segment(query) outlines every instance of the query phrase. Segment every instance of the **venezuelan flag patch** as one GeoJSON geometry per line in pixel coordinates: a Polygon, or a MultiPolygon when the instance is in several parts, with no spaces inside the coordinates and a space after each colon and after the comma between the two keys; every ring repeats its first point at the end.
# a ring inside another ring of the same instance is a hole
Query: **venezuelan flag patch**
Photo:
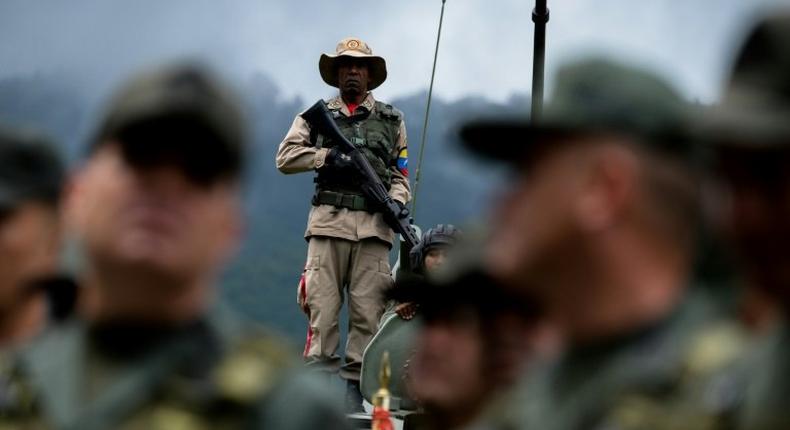
{"type": "Polygon", "coordinates": [[[405,148],[400,151],[397,160],[397,167],[404,176],[408,177],[408,152],[405,148]]]}

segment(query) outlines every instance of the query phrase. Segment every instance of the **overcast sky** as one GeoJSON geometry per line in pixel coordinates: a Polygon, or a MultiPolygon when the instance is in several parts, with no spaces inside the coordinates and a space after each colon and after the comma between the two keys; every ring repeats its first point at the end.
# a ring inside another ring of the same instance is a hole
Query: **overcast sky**
{"type": "MultiPolygon", "coordinates": [[[[239,83],[261,72],[270,76],[288,98],[299,95],[307,102],[333,94],[318,76],[317,64],[320,52],[332,52],[338,40],[350,34],[362,38],[387,59],[390,78],[376,93],[382,99],[422,90],[428,85],[441,0],[364,1],[360,0],[236,0],[81,0],[59,1],[1,0],[0,5],[0,77],[52,72],[82,82],[88,90],[101,95],[132,71],[167,58],[196,57],[207,61],[239,83]]],[[[758,11],[790,4],[788,0],[548,0],[551,15],[547,37],[547,78],[561,63],[581,55],[603,53],[653,67],[671,79],[688,98],[711,102],[718,96],[733,47],[758,11]]],[[[452,100],[468,95],[482,95],[501,101],[514,92],[528,92],[531,84],[532,39],[533,25],[529,17],[534,1],[512,0],[447,0],[444,32],[440,49],[435,92],[452,100]]]]}

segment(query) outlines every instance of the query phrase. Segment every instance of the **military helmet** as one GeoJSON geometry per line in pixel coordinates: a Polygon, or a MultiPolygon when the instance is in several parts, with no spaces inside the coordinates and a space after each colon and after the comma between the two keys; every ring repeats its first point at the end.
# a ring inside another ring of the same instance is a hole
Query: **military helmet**
{"type": "Polygon", "coordinates": [[[424,259],[430,249],[440,246],[452,246],[457,242],[462,234],[461,230],[451,224],[440,224],[435,227],[428,230],[423,234],[420,243],[410,251],[410,260],[412,269],[418,273],[422,273],[424,269],[424,259]]]}

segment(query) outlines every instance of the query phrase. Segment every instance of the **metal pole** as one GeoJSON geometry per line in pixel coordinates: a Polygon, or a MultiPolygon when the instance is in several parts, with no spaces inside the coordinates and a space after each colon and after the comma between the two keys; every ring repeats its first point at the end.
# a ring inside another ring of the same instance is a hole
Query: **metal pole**
{"type": "Polygon", "coordinates": [[[531,121],[534,123],[539,121],[543,110],[544,74],[545,51],[546,24],[549,20],[549,11],[546,4],[548,0],[536,0],[536,4],[532,14],[532,19],[535,24],[533,57],[533,71],[532,94],[531,121]]]}
{"type": "Polygon", "coordinates": [[[413,219],[416,218],[416,211],[417,195],[420,178],[422,161],[424,152],[426,137],[433,91],[436,68],[444,14],[446,0],[442,0],[442,4],[436,42],[433,64],[424,119],[418,161],[416,169],[414,188],[412,195],[412,200],[411,215],[413,219]]]}

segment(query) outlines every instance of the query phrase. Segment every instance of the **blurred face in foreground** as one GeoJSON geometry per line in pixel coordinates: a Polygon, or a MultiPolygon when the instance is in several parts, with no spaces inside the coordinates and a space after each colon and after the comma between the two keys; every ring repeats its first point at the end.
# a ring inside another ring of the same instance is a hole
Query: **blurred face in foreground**
{"type": "Polygon", "coordinates": [[[532,287],[546,276],[562,272],[568,257],[574,254],[574,248],[578,246],[579,231],[576,225],[576,209],[577,197],[584,189],[585,169],[584,151],[577,138],[567,137],[565,142],[543,142],[552,149],[535,148],[535,152],[522,162],[510,188],[495,208],[491,235],[485,250],[485,263],[492,276],[507,286],[523,289],[532,287]]]}
{"type": "Polygon", "coordinates": [[[458,311],[452,315],[428,322],[418,336],[416,344],[416,353],[409,366],[409,380],[411,394],[429,409],[462,416],[474,411],[481,400],[485,384],[482,375],[483,342],[480,336],[479,320],[473,312],[458,311]]]}
{"type": "Polygon", "coordinates": [[[68,205],[71,224],[84,245],[88,258],[95,270],[146,276],[158,284],[177,286],[197,282],[217,271],[234,247],[237,238],[240,220],[237,186],[232,180],[220,179],[207,183],[201,183],[187,176],[179,166],[162,163],[146,166],[133,166],[125,158],[118,142],[108,142],[98,148],[75,179],[68,205]]]}
{"type": "Polygon", "coordinates": [[[790,152],[787,148],[754,150],[735,147],[724,147],[718,151],[716,167],[718,196],[712,211],[723,234],[732,244],[750,280],[757,286],[780,298],[786,306],[790,305],[790,231],[790,152]]]}
{"type": "Polygon", "coordinates": [[[17,307],[28,301],[32,283],[51,277],[56,272],[59,241],[59,223],[57,211],[54,206],[42,203],[26,202],[13,209],[0,212],[0,283],[0,312],[7,313],[10,307],[17,307]]]}

